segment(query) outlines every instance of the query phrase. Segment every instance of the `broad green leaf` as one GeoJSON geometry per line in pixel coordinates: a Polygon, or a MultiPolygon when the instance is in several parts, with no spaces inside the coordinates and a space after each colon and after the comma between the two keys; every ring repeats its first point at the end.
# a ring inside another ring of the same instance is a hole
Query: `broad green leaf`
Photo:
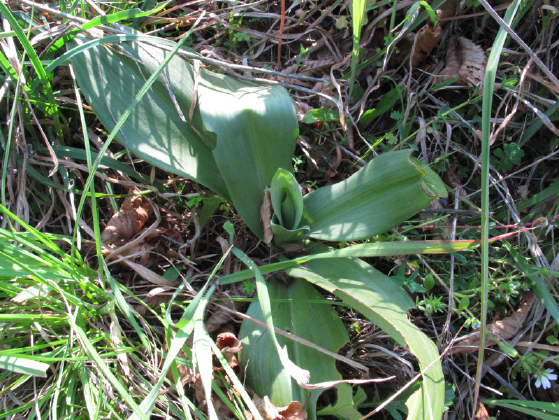
{"type": "Polygon", "coordinates": [[[444,400],[444,381],[438,351],[434,343],[408,320],[406,312],[414,304],[402,288],[396,286],[389,278],[361,260],[345,258],[316,261],[309,261],[305,266],[285,270],[290,276],[303,278],[332,293],[357,310],[389,334],[395,341],[412,352],[418,358],[422,371],[423,384],[420,389],[410,397],[407,403],[409,411],[409,419],[437,419],[442,417],[444,400]]]}
{"type": "MultiPolygon", "coordinates": [[[[314,287],[304,280],[291,279],[287,285],[281,281],[271,278],[267,282],[269,295],[272,301],[271,311],[274,316],[274,325],[282,330],[290,332],[332,352],[337,352],[349,339],[344,326],[337,313],[314,287]],[[308,302],[324,300],[324,304],[308,302]]],[[[316,400],[322,390],[307,390],[298,386],[287,373],[281,364],[269,331],[249,321],[244,321],[241,327],[240,338],[243,344],[243,350],[240,354],[240,359],[243,369],[246,365],[246,385],[262,398],[267,394],[276,406],[285,406],[295,400],[304,403],[310,394],[311,398],[308,407],[309,419],[315,419],[316,400]]],[[[277,339],[281,346],[285,346],[297,365],[311,372],[312,383],[342,379],[337,370],[334,359],[312,348],[278,335],[277,339]]],[[[264,321],[264,316],[259,302],[253,302],[246,314],[257,320],[264,321]]]]}
{"type": "Polygon", "coordinates": [[[41,377],[47,377],[46,371],[50,366],[49,364],[37,361],[19,357],[17,355],[11,356],[6,356],[0,355],[0,368],[9,371],[26,375],[29,375],[41,377]]]}
{"type": "MultiPolygon", "coordinates": [[[[192,67],[189,63],[178,57],[173,57],[164,72],[164,77],[159,77],[150,90],[142,99],[125,123],[117,136],[118,140],[131,152],[150,163],[164,170],[187,177],[206,186],[224,197],[228,197],[224,181],[215,162],[210,145],[210,139],[201,137],[201,120],[198,112],[194,112],[192,127],[188,120],[182,120],[176,108],[177,103],[185,119],[188,119],[189,111],[194,95],[194,77],[192,67]],[[171,94],[176,98],[176,103],[172,100],[171,94]],[[165,77],[169,84],[169,89],[166,85],[165,77]]],[[[115,127],[116,123],[150,75],[155,72],[160,64],[169,53],[143,42],[122,42],[111,46],[97,45],[71,58],[80,88],[97,116],[109,131],[115,127]]],[[[78,35],[71,44],[83,45],[90,39],[78,35]]]]}
{"type": "Polygon", "coordinates": [[[199,107],[206,136],[212,136],[216,146],[213,152],[215,159],[233,203],[245,222],[259,237],[263,239],[263,227],[260,218],[260,208],[264,200],[264,191],[279,167],[289,171],[298,133],[298,124],[292,100],[284,88],[280,86],[263,87],[234,79],[224,75],[202,71],[199,89],[199,107]]]}
{"type": "Polygon", "coordinates": [[[437,196],[446,197],[447,193],[440,178],[427,166],[409,157],[409,151],[403,150],[386,153],[374,159],[358,172],[340,183],[318,189],[304,197],[305,206],[302,223],[309,226],[311,230],[309,236],[314,238],[333,241],[340,240],[360,240],[384,232],[409,218],[425,207],[437,196]]]}
{"type": "Polygon", "coordinates": [[[309,383],[310,372],[297,366],[290,358],[287,347],[281,346],[276,336],[273,318],[273,313],[271,309],[271,303],[267,283],[256,265],[243,252],[236,248],[231,251],[245,264],[253,271],[256,279],[258,302],[261,308],[269,333],[271,341],[275,347],[273,354],[278,357],[282,367],[287,374],[294,379],[300,385],[305,385],[309,383]]]}
{"type": "Polygon", "coordinates": [[[293,230],[297,228],[301,219],[303,211],[303,199],[301,191],[295,178],[291,172],[284,169],[279,168],[276,172],[272,180],[270,190],[272,206],[274,211],[274,217],[278,220],[280,225],[289,230],[293,230]]]}

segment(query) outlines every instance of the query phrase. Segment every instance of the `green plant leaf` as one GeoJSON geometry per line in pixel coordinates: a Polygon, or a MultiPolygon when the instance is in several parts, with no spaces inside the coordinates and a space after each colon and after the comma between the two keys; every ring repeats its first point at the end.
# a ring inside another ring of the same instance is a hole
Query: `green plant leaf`
{"type": "Polygon", "coordinates": [[[301,219],[303,212],[303,199],[301,191],[295,178],[291,172],[280,168],[276,172],[272,180],[270,190],[272,206],[274,211],[274,216],[278,220],[280,225],[289,230],[293,230],[297,228],[301,219]]]}
{"type": "Polygon", "coordinates": [[[365,128],[376,119],[392,108],[396,103],[402,96],[402,89],[398,86],[386,93],[378,103],[374,109],[368,110],[364,113],[359,121],[360,127],[365,128]]]}
{"type": "Polygon", "coordinates": [[[326,108],[320,108],[318,109],[310,110],[304,115],[303,119],[303,123],[308,124],[312,124],[318,122],[325,122],[340,121],[339,110],[334,110],[326,108]]]}
{"type": "MultiPolygon", "coordinates": [[[[127,119],[116,138],[133,153],[148,162],[164,170],[187,177],[206,186],[224,197],[228,197],[224,181],[215,162],[210,144],[210,139],[204,138],[199,134],[202,124],[199,113],[194,112],[193,125],[181,118],[176,107],[178,103],[184,118],[188,118],[190,107],[194,97],[194,77],[192,67],[189,63],[178,57],[173,57],[163,73],[171,88],[166,87],[164,76],[160,76],[134,109],[131,116],[127,119]],[[175,96],[176,104],[171,98],[170,91],[175,96]]],[[[143,42],[121,42],[110,47],[103,45],[96,45],[71,58],[80,88],[97,116],[110,132],[120,117],[130,104],[149,76],[154,72],[169,53],[143,42]]],[[[83,36],[76,36],[70,45],[83,45],[90,39],[83,36]]]]}
{"type": "Polygon", "coordinates": [[[559,306],[556,300],[550,292],[544,280],[538,275],[533,273],[537,268],[528,263],[525,258],[516,251],[508,242],[503,240],[502,243],[505,248],[510,254],[517,266],[519,270],[523,271],[526,275],[533,283],[534,292],[539,300],[545,307],[553,318],[559,323],[559,306]]]}
{"type": "Polygon", "coordinates": [[[273,234],[273,240],[272,242],[275,247],[282,247],[282,245],[289,243],[294,243],[301,242],[307,235],[310,230],[308,226],[304,226],[300,228],[292,230],[288,230],[282,226],[272,222],[271,227],[273,234]]]}
{"type": "Polygon", "coordinates": [[[275,330],[270,298],[267,284],[258,267],[243,252],[236,248],[233,248],[232,251],[239,259],[253,271],[256,279],[258,302],[262,310],[263,316],[266,321],[271,341],[275,348],[273,352],[274,356],[277,356],[284,371],[294,379],[301,385],[305,385],[309,383],[310,372],[299,367],[290,359],[287,347],[280,345],[276,335],[275,330]]]}
{"type": "MultiPolygon", "coordinates": [[[[331,404],[317,412],[318,416],[337,416],[335,417],[351,420],[359,420],[364,416],[355,408],[355,404],[353,398],[353,394],[352,387],[348,384],[343,383],[337,386],[337,402],[333,405],[331,404]]],[[[364,393],[361,387],[359,390],[364,393]]]]}
{"type": "MultiPolygon", "coordinates": [[[[319,261],[309,261],[305,266],[285,270],[290,276],[304,278],[312,283],[329,291],[357,310],[381,328],[402,346],[408,349],[418,358],[422,371],[423,383],[420,389],[411,396],[407,403],[409,411],[408,419],[441,418],[444,404],[444,379],[437,349],[432,341],[408,320],[406,313],[409,308],[413,306],[413,302],[403,289],[395,285],[389,278],[361,260],[345,258],[346,259],[331,259],[319,261]]],[[[324,247],[320,246],[315,249],[321,253],[324,247]]]]}
{"type": "Polygon", "coordinates": [[[278,168],[289,170],[298,134],[298,124],[292,100],[284,88],[280,86],[264,87],[237,80],[224,75],[202,71],[199,89],[199,106],[205,132],[215,137],[216,145],[213,154],[233,203],[247,224],[259,237],[263,239],[263,227],[260,218],[260,208],[264,200],[264,190],[271,182],[278,168]]]}
{"type": "MultiPolygon", "coordinates": [[[[377,257],[403,255],[418,254],[438,254],[469,250],[478,247],[479,243],[474,240],[461,240],[457,241],[413,241],[374,243],[366,243],[352,246],[337,250],[327,251],[295,258],[291,260],[274,263],[259,267],[261,274],[267,274],[304,264],[311,260],[338,258],[344,258],[377,257]]],[[[220,278],[220,284],[225,285],[253,278],[255,274],[250,270],[243,270],[220,278]]]]}
{"type": "Polygon", "coordinates": [[[555,420],[559,414],[559,404],[555,403],[538,401],[531,401],[509,400],[504,399],[502,400],[484,400],[484,403],[490,405],[495,405],[507,408],[545,420],[555,420]]]}
{"type": "MultiPolygon", "coordinates": [[[[303,337],[313,343],[335,353],[349,340],[346,330],[337,313],[314,287],[307,282],[299,279],[291,279],[287,285],[283,282],[270,277],[267,282],[269,296],[272,301],[270,310],[274,316],[274,325],[299,337],[303,337]],[[324,300],[324,304],[313,302],[324,300]]],[[[304,403],[310,394],[310,403],[307,410],[311,419],[315,418],[316,401],[322,390],[309,390],[299,387],[282,366],[269,331],[249,321],[244,321],[239,335],[244,347],[240,355],[241,366],[246,366],[246,385],[262,398],[267,394],[276,406],[286,406],[294,400],[304,403]]],[[[285,346],[297,365],[311,372],[312,383],[341,379],[333,358],[312,348],[278,335],[277,339],[281,346],[285,346]]],[[[246,313],[256,320],[265,321],[260,302],[253,302],[246,313]]]]}
{"type": "Polygon", "coordinates": [[[9,371],[26,375],[38,376],[39,377],[47,377],[46,371],[50,366],[49,364],[25,358],[18,357],[18,355],[8,356],[0,355],[0,368],[9,371]]]}
{"type": "Polygon", "coordinates": [[[360,240],[384,232],[409,218],[425,207],[437,196],[446,197],[447,193],[442,182],[436,174],[425,165],[409,157],[409,151],[403,150],[386,153],[372,160],[362,169],[344,181],[315,191],[304,197],[305,208],[302,223],[310,227],[309,237],[325,240],[360,240]]]}
{"type": "Polygon", "coordinates": [[[353,0],[351,9],[353,42],[352,41],[353,47],[351,61],[351,73],[349,85],[350,89],[350,96],[351,98],[355,79],[357,64],[359,60],[359,52],[362,28],[363,24],[366,1],[364,0],[353,0]]]}

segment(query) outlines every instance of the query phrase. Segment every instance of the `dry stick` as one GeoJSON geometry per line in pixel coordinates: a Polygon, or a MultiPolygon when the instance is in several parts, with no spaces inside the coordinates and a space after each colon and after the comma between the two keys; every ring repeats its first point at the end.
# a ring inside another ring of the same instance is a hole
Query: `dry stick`
{"type": "Polygon", "coordinates": [[[540,68],[551,80],[555,85],[559,87],[559,80],[541,60],[521,38],[512,29],[496,12],[486,0],[479,0],[480,2],[488,12],[511,37],[526,51],[531,58],[540,68]]]}
{"type": "MultiPolygon", "coordinates": [[[[475,378],[472,377],[466,372],[459,367],[452,361],[449,362],[466,378],[471,382],[475,382],[475,378]]],[[[480,384],[481,387],[490,391],[500,396],[504,395],[503,394],[497,390],[494,389],[489,387],[482,384],[480,384]]]]}
{"type": "MultiPolygon", "coordinates": [[[[483,369],[487,371],[489,373],[518,398],[521,400],[527,400],[526,397],[525,397],[508,382],[498,374],[490,367],[486,364],[484,362],[483,367],[483,369]]],[[[477,363],[477,359],[478,360],[476,356],[472,355],[472,356],[477,363]]]]}
{"type": "Polygon", "coordinates": [[[277,67],[278,71],[280,70],[281,66],[281,53],[282,39],[285,22],[285,0],[281,0],[281,13],[280,24],[278,42],[278,48],[277,67]]]}
{"type": "MultiPolygon", "coordinates": [[[[440,336],[439,345],[439,349],[442,344],[446,334],[449,330],[454,302],[454,278],[455,256],[451,253],[450,264],[449,293],[448,309],[447,318],[440,336]]],[[[451,240],[455,242],[456,236],[457,216],[455,215],[452,221],[452,229],[451,240]]],[[[457,186],[455,189],[455,210],[458,210],[460,200],[459,189],[457,186]]]]}

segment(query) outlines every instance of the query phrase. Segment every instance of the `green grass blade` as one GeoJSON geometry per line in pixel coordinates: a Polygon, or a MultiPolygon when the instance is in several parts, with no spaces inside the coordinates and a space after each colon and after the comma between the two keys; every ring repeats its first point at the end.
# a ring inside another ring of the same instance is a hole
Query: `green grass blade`
{"type": "Polygon", "coordinates": [[[484,403],[493,406],[494,405],[518,411],[522,413],[530,415],[543,420],[556,420],[559,415],[559,404],[550,402],[532,401],[508,400],[484,400],[484,403]]]}
{"type": "Polygon", "coordinates": [[[46,371],[50,366],[49,364],[37,361],[19,357],[15,356],[10,356],[0,355],[0,368],[6,370],[21,374],[42,377],[47,377],[46,371]]]}
{"type": "Polygon", "coordinates": [[[70,40],[69,39],[82,32],[96,27],[100,25],[107,25],[125,20],[147,16],[161,11],[168,3],[162,2],[153,9],[148,11],[144,11],[136,8],[134,9],[124,10],[107,15],[97,17],[81,25],[80,28],[69,32],[65,38],[57,41],[54,45],[55,50],[61,47],[70,40]]]}
{"type": "Polygon", "coordinates": [[[233,370],[230,365],[224,357],[222,353],[215,344],[211,337],[207,336],[211,348],[219,361],[225,370],[227,374],[233,383],[236,390],[240,393],[243,400],[249,409],[250,409],[251,413],[256,420],[263,420],[260,413],[252,401],[250,397],[243,384],[239,379],[237,375],[233,370]]]}
{"type": "MultiPolygon", "coordinates": [[[[277,271],[297,266],[316,259],[345,258],[381,257],[401,255],[420,254],[441,254],[474,249],[480,244],[476,241],[465,241],[410,241],[400,242],[370,243],[357,245],[341,249],[309,255],[285,261],[270,264],[259,267],[259,271],[263,274],[268,274],[277,271]]],[[[220,284],[229,284],[249,279],[254,278],[254,271],[247,269],[220,278],[220,284]]]]}
{"type": "Polygon", "coordinates": [[[353,0],[351,8],[352,12],[352,38],[353,48],[351,60],[351,72],[349,84],[350,91],[349,94],[351,98],[355,81],[356,69],[359,60],[359,56],[361,33],[363,24],[364,12],[366,4],[366,0],[353,0]]]}
{"type": "MultiPolygon", "coordinates": [[[[118,392],[126,402],[135,415],[141,420],[148,420],[148,417],[128,392],[121,382],[117,379],[103,360],[89,339],[84,329],[74,321],[73,316],[69,314],[68,320],[73,329],[78,334],[81,343],[91,358],[105,377],[118,392]]],[[[76,317],[80,317],[80,308],[77,308],[76,317]]]]}
{"type": "MultiPolygon", "coordinates": [[[[499,59],[508,33],[501,27],[492,46],[487,64],[483,89],[482,120],[482,140],[481,171],[482,179],[481,184],[482,190],[481,195],[482,209],[481,222],[481,311],[480,319],[481,323],[480,344],[476,374],[476,382],[474,400],[474,410],[477,410],[477,404],[479,393],[479,386],[482,378],[488,305],[489,243],[489,176],[490,144],[493,90],[499,59]]],[[[507,10],[504,21],[510,24],[520,5],[520,0],[515,0],[507,10]]]]}
{"type": "Polygon", "coordinates": [[[54,122],[57,135],[62,139],[62,130],[59,118],[59,112],[54,98],[54,94],[48,78],[40,60],[33,47],[15,18],[4,2],[0,2],[0,13],[2,13],[16,34],[19,41],[30,59],[33,66],[40,80],[48,99],[50,108],[48,111],[54,122]]]}

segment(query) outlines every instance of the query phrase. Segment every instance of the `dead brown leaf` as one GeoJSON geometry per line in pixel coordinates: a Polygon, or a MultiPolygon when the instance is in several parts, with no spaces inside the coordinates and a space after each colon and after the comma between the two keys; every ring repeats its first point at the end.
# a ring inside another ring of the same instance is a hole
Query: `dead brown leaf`
{"type": "MultiPolygon", "coordinates": [[[[217,331],[225,324],[226,324],[232,320],[232,316],[225,309],[218,307],[212,314],[205,323],[206,330],[211,334],[217,331]]],[[[234,304],[230,301],[224,301],[223,305],[228,307],[232,309],[232,310],[236,310],[234,304]]]]}
{"type": "Polygon", "coordinates": [[[486,408],[482,402],[480,400],[479,404],[478,409],[475,416],[475,420],[489,420],[490,418],[489,414],[486,408]]]}
{"type": "MultiPolygon", "coordinates": [[[[534,292],[526,292],[521,301],[520,308],[514,313],[500,320],[495,321],[486,327],[487,332],[491,333],[486,338],[485,346],[490,347],[498,344],[495,340],[491,338],[492,335],[498,337],[503,340],[508,340],[515,336],[523,328],[528,315],[532,306],[536,301],[534,292]]],[[[472,334],[466,339],[461,341],[450,350],[450,354],[456,354],[463,353],[467,354],[477,352],[480,345],[480,335],[479,331],[472,334]]]]}
{"type": "Polygon", "coordinates": [[[120,240],[126,240],[132,238],[144,225],[149,218],[153,213],[153,208],[148,199],[142,196],[130,196],[125,198],[120,209],[111,219],[101,235],[102,241],[106,244],[112,244],[120,240]]]}
{"type": "Polygon", "coordinates": [[[286,407],[279,408],[275,407],[268,397],[266,396],[262,399],[255,395],[253,398],[254,403],[259,412],[265,420],[303,420],[307,418],[307,413],[304,411],[303,404],[297,401],[293,401],[286,407]]]}
{"type": "Polygon", "coordinates": [[[457,82],[468,85],[472,89],[483,84],[487,60],[484,50],[469,39],[462,37],[449,41],[446,58],[446,66],[435,79],[435,83],[441,83],[450,79],[455,76],[457,77],[457,82]]]}
{"type": "Polygon", "coordinates": [[[428,22],[424,27],[420,29],[416,37],[411,58],[412,68],[416,68],[430,53],[437,43],[441,40],[444,24],[439,21],[442,19],[454,16],[458,5],[460,1],[455,0],[445,4],[442,8],[436,11],[438,23],[434,26],[430,20],[428,22]]]}
{"type": "MultiPolygon", "coordinates": [[[[421,63],[425,60],[437,43],[441,40],[442,34],[442,25],[438,24],[434,26],[430,25],[424,26],[417,34],[411,59],[412,63],[412,68],[416,68],[421,63]]],[[[440,11],[437,11],[438,16],[440,11]]]]}
{"type": "Polygon", "coordinates": [[[272,207],[271,203],[270,192],[266,190],[265,192],[264,201],[261,207],[260,212],[260,216],[263,223],[264,231],[264,241],[268,247],[271,247],[272,242],[273,238],[273,234],[271,226],[272,216],[272,207]]]}
{"type": "Polygon", "coordinates": [[[446,176],[448,183],[454,190],[458,189],[459,195],[462,197],[467,197],[467,193],[461,182],[460,177],[457,172],[458,167],[458,163],[454,163],[448,167],[446,174],[446,176]]]}
{"type": "MultiPolygon", "coordinates": [[[[143,299],[146,305],[151,308],[156,308],[162,303],[167,303],[171,300],[173,293],[171,287],[157,287],[149,291],[149,292],[143,299]]],[[[138,304],[133,308],[141,315],[145,315],[146,311],[146,307],[142,304],[138,304]]]]}

